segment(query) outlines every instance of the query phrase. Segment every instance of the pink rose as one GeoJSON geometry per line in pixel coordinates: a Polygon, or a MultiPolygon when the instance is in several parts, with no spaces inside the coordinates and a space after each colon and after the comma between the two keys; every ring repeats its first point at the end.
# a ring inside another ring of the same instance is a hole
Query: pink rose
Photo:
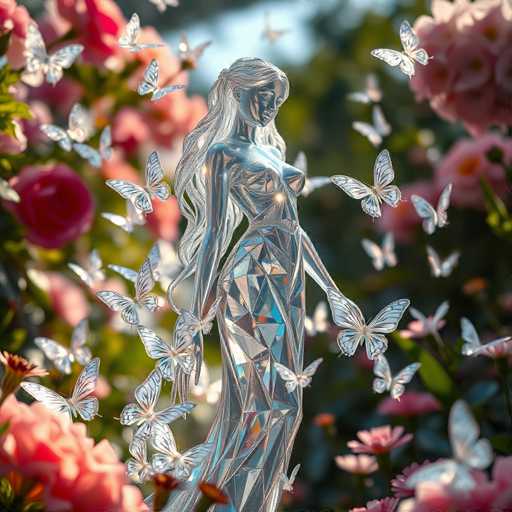
{"type": "Polygon", "coordinates": [[[507,189],[506,177],[502,166],[489,161],[486,154],[491,148],[496,147],[502,150],[505,163],[510,164],[512,160],[512,140],[503,138],[494,134],[488,134],[475,139],[465,139],[457,142],[440,163],[435,172],[437,185],[439,190],[449,183],[453,183],[452,204],[462,207],[482,208],[484,203],[480,183],[482,176],[486,179],[498,195],[503,197],[507,189]]]}
{"type": "Polygon", "coordinates": [[[180,219],[180,212],[177,199],[174,197],[170,197],[167,201],[163,202],[157,200],[153,201],[153,212],[146,217],[148,227],[155,237],[167,241],[175,241],[178,235],[178,227],[180,219]]]}
{"type": "Polygon", "coordinates": [[[79,423],[71,423],[64,417],[51,412],[39,402],[29,406],[18,401],[11,395],[0,408],[0,424],[9,421],[8,431],[0,439],[0,473],[4,474],[9,471],[16,471],[27,482],[31,480],[43,485],[43,501],[47,509],[53,511],[94,512],[134,512],[146,510],[140,491],[127,484],[124,465],[118,459],[110,443],[104,440],[95,445],[93,439],[87,437],[85,424],[79,423]]]}
{"type": "Polygon", "coordinates": [[[93,198],[86,185],[77,174],[64,164],[46,167],[38,166],[25,166],[13,180],[12,186],[18,192],[21,202],[8,204],[10,209],[21,223],[25,226],[28,241],[46,248],[59,248],[76,239],[90,228],[94,214],[94,203],[93,198]]]}
{"type": "Polygon", "coordinates": [[[429,201],[433,200],[435,196],[435,185],[427,181],[419,181],[406,185],[401,188],[402,194],[402,200],[396,208],[384,208],[381,218],[377,224],[377,229],[382,232],[392,231],[395,236],[396,240],[402,243],[410,243],[417,227],[421,224],[421,220],[417,214],[409,197],[414,194],[419,195],[429,201]]]}
{"type": "Polygon", "coordinates": [[[112,0],[57,0],[56,4],[59,15],[71,24],[73,29],[78,33],[77,41],[85,47],[82,56],[88,62],[98,65],[104,65],[107,60],[120,52],[117,40],[122,29],[126,22],[119,7],[112,0]]]}

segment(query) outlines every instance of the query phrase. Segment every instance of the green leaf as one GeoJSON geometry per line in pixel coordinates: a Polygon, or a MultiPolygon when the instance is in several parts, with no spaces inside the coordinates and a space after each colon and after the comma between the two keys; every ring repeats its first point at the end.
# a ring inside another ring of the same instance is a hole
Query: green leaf
{"type": "Polygon", "coordinates": [[[10,31],[0,35],[0,56],[4,56],[7,52],[12,31],[10,31]]]}
{"type": "Polygon", "coordinates": [[[5,507],[9,507],[13,503],[15,496],[11,485],[8,479],[4,477],[0,479],[0,504],[5,507]]]}
{"type": "Polygon", "coordinates": [[[418,372],[425,386],[431,393],[444,400],[450,400],[454,392],[454,384],[450,376],[440,363],[426,350],[422,348],[419,344],[409,339],[404,338],[395,333],[393,337],[399,346],[410,356],[411,360],[421,362],[421,366],[418,372]]]}
{"type": "Polygon", "coordinates": [[[10,424],[10,422],[8,421],[4,421],[6,422],[0,424],[0,436],[1,436],[6,433],[9,428],[10,424]]]}
{"type": "Polygon", "coordinates": [[[509,454],[512,450],[512,437],[510,434],[502,433],[503,434],[498,434],[490,438],[491,445],[497,452],[509,454]]]}

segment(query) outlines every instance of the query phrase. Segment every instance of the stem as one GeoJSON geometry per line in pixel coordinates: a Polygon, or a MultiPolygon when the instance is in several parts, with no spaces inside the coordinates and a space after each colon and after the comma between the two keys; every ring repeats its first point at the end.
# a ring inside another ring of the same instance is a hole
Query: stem
{"type": "Polygon", "coordinates": [[[377,455],[378,464],[379,466],[379,470],[389,484],[393,476],[392,471],[392,467],[390,455],[388,452],[383,454],[377,455]]]}
{"type": "Polygon", "coordinates": [[[508,363],[506,358],[500,358],[495,360],[498,373],[500,377],[500,382],[505,399],[507,407],[509,417],[510,427],[512,431],[512,397],[510,389],[508,382],[508,363]]]}

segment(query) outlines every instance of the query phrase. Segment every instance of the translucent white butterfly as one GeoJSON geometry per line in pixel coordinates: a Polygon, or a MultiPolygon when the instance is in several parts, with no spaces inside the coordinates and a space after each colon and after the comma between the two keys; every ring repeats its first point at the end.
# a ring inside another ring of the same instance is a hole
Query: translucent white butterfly
{"type": "Polygon", "coordinates": [[[273,28],[271,22],[269,13],[265,11],[264,20],[264,27],[261,33],[261,38],[267,40],[270,44],[274,43],[284,35],[290,31],[283,29],[279,30],[273,28]]]}
{"type": "Polygon", "coordinates": [[[155,5],[160,12],[164,12],[167,8],[169,6],[174,7],[178,7],[179,5],[179,0],[149,0],[149,2],[155,5]]]}
{"type": "Polygon", "coordinates": [[[107,160],[111,158],[112,154],[112,147],[111,130],[110,126],[106,126],[103,130],[100,136],[99,151],[86,144],[80,143],[74,143],[73,148],[80,156],[88,161],[92,165],[97,168],[101,166],[102,160],[107,160]]]}
{"type": "Polygon", "coordinates": [[[436,337],[439,335],[439,330],[444,324],[443,320],[449,310],[449,302],[444,300],[437,308],[433,316],[427,316],[412,306],[409,311],[412,317],[420,323],[419,329],[418,330],[426,335],[430,334],[436,337]]]}
{"type": "Polygon", "coordinates": [[[410,303],[409,299],[400,299],[391,303],[380,311],[368,325],[361,311],[356,304],[342,295],[337,290],[329,289],[327,293],[333,314],[334,323],[342,328],[338,334],[337,339],[340,350],[344,355],[353,356],[359,345],[365,344],[368,358],[373,360],[386,351],[388,344],[385,334],[389,334],[396,330],[399,322],[410,303]]]}
{"type": "Polygon", "coordinates": [[[134,436],[146,439],[153,434],[155,426],[159,424],[167,425],[190,412],[196,406],[191,402],[185,402],[181,404],[170,406],[160,411],[155,410],[161,391],[162,377],[158,370],[154,370],[149,375],[144,382],[135,388],[135,398],[137,403],[130,403],[125,406],[121,412],[120,421],[122,425],[135,425],[138,427],[134,436]]]}
{"type": "Polygon", "coordinates": [[[95,390],[99,373],[100,358],[93,358],[82,370],[77,380],[71,398],[65,398],[49,388],[33,382],[23,382],[19,385],[35,399],[54,412],[67,414],[71,420],[78,415],[85,421],[91,421],[98,413],[99,402],[97,398],[91,395],[95,390]]]}
{"type": "Polygon", "coordinates": [[[356,121],[352,123],[353,129],[367,138],[372,145],[376,147],[382,144],[383,140],[383,137],[390,135],[391,131],[391,126],[387,121],[382,110],[379,105],[374,105],[372,112],[372,124],[360,121],[356,121]]]}
{"type": "Polygon", "coordinates": [[[176,336],[178,339],[182,339],[187,343],[192,342],[192,338],[199,332],[203,334],[209,334],[213,325],[213,321],[216,315],[222,299],[222,297],[218,297],[214,302],[203,319],[197,318],[191,311],[183,310],[176,323],[176,336]]]}
{"type": "Polygon", "coordinates": [[[450,254],[446,259],[442,260],[438,254],[431,246],[427,246],[427,250],[428,260],[431,270],[432,275],[435,277],[446,277],[450,276],[453,270],[456,266],[459,260],[460,252],[456,251],[450,254]]]}
{"type": "Polygon", "coordinates": [[[169,428],[165,425],[159,425],[155,427],[152,439],[152,446],[157,452],[152,459],[152,465],[157,472],[168,472],[180,480],[187,480],[194,468],[203,462],[212,450],[213,443],[202,443],[181,454],[177,449],[176,444],[173,436],[169,428]]]}
{"type": "Polygon", "coordinates": [[[87,319],[82,319],[73,330],[70,349],[63,346],[54,340],[46,337],[36,337],[34,343],[41,349],[44,354],[54,365],[60,372],[67,374],[71,374],[72,367],[72,363],[76,361],[81,365],[85,365],[90,361],[92,356],[89,348],[85,346],[89,332],[87,319]]]}
{"type": "Polygon", "coordinates": [[[381,354],[377,358],[374,363],[373,371],[376,376],[373,382],[373,390],[377,393],[383,393],[390,390],[390,394],[393,399],[399,400],[405,391],[405,384],[410,382],[421,365],[420,363],[412,363],[404,368],[395,376],[392,375],[388,362],[385,356],[381,354]]]}
{"type": "Polygon", "coordinates": [[[139,325],[137,329],[138,334],[145,348],[146,352],[150,358],[157,360],[157,368],[165,380],[171,381],[175,380],[177,366],[179,365],[187,375],[192,372],[194,363],[192,347],[188,344],[182,342],[178,346],[175,337],[171,343],[167,343],[152,330],[146,327],[139,325]]]}
{"type": "Polygon", "coordinates": [[[111,271],[112,270],[120,275],[127,280],[128,280],[133,283],[136,283],[138,272],[130,268],[114,264],[109,264],[108,267],[111,271]]]}
{"type": "Polygon", "coordinates": [[[433,234],[437,228],[442,228],[448,224],[447,212],[450,202],[450,198],[452,189],[452,185],[450,182],[443,190],[437,204],[437,208],[435,208],[426,200],[420,196],[416,195],[411,195],[411,200],[417,213],[423,220],[422,224],[424,231],[428,234],[433,234]]]}
{"type": "Polygon", "coordinates": [[[146,259],[139,270],[135,283],[135,299],[124,296],[114,291],[99,291],[95,295],[112,310],[121,313],[121,318],[127,323],[131,325],[139,325],[139,316],[137,308],[141,307],[151,312],[155,311],[158,307],[158,297],[150,293],[154,286],[154,280],[149,259],[146,259]]]}
{"type": "Polygon", "coordinates": [[[289,477],[288,478],[286,474],[281,474],[282,487],[283,491],[292,492],[296,477],[300,469],[301,465],[297,464],[293,469],[289,477]]]}
{"type": "Polygon", "coordinates": [[[406,486],[413,489],[422,482],[435,481],[459,491],[466,491],[474,488],[475,482],[471,473],[472,469],[485,469],[492,463],[493,453],[491,445],[487,439],[479,439],[480,430],[467,404],[461,400],[457,400],[451,408],[449,419],[449,434],[453,455],[453,459],[444,459],[417,470],[406,480],[406,486]]]}
{"type": "Polygon", "coordinates": [[[68,263],[68,267],[89,287],[93,287],[96,283],[102,282],[105,278],[105,274],[102,269],[103,263],[97,250],[93,250],[90,254],[84,266],[81,266],[75,263],[68,263]]]}
{"type": "Polygon", "coordinates": [[[379,87],[378,78],[373,74],[369,74],[366,78],[365,90],[361,91],[357,91],[349,94],[348,99],[352,101],[366,104],[373,103],[379,103],[382,99],[382,92],[379,87]]]}
{"type": "Polygon", "coordinates": [[[126,461],[128,477],[139,483],[143,483],[149,480],[154,473],[153,467],[149,462],[147,456],[147,449],[146,440],[135,436],[129,446],[129,451],[132,457],[126,461]]]}
{"type": "Polygon", "coordinates": [[[137,43],[140,33],[140,20],[138,14],[134,12],[124,30],[118,40],[120,48],[127,49],[131,52],[134,53],[144,49],[151,49],[165,46],[161,43],[137,43]]]}
{"type": "Polygon", "coordinates": [[[106,181],[106,185],[113,189],[125,199],[129,200],[135,208],[137,210],[146,214],[151,213],[153,209],[151,198],[157,198],[162,201],[167,200],[170,196],[170,189],[168,184],[163,181],[164,177],[164,172],[157,152],[153,151],[149,156],[146,163],[145,172],[146,187],[143,187],[127,181],[123,180],[110,179],[106,181]]]}
{"type": "Polygon", "coordinates": [[[304,326],[306,331],[309,336],[315,336],[319,333],[326,332],[329,326],[328,314],[328,310],[326,302],[322,301],[317,304],[312,317],[306,316],[305,319],[304,326]]]}
{"type": "Polygon", "coordinates": [[[83,45],[77,44],[69,45],[61,48],[52,54],[48,55],[42,36],[36,24],[31,22],[28,27],[25,42],[24,56],[26,57],[26,64],[25,69],[21,76],[22,81],[31,86],[35,87],[41,85],[45,77],[47,82],[54,85],[63,77],[63,70],[69,68],[84,49],[83,45]]]}
{"type": "Polygon", "coordinates": [[[302,170],[305,175],[305,183],[303,188],[300,194],[305,197],[308,197],[313,191],[326,185],[331,183],[330,178],[325,176],[315,177],[308,177],[308,165],[306,156],[304,152],[300,151],[297,156],[295,162],[293,163],[293,167],[302,170]]]}
{"type": "Polygon", "coordinates": [[[165,86],[160,88],[158,84],[159,78],[159,65],[157,59],[152,59],[150,63],[145,70],[143,79],[138,88],[138,94],[142,96],[151,93],[151,101],[157,101],[170,93],[184,88],[185,86],[181,84],[176,84],[165,86]]]}
{"type": "Polygon", "coordinates": [[[400,38],[404,52],[388,49],[375,49],[371,51],[371,55],[383,61],[387,64],[393,67],[399,66],[400,70],[410,78],[415,75],[415,62],[425,66],[427,65],[430,58],[427,52],[423,49],[419,47],[419,39],[410,25],[408,21],[402,21],[400,28],[400,38]]]}
{"type": "Polygon", "coordinates": [[[274,362],[274,366],[280,376],[285,382],[285,386],[288,392],[291,393],[295,391],[297,387],[304,388],[310,384],[313,376],[324,359],[318,358],[306,367],[301,373],[297,374],[282,364],[274,362]]]}
{"type": "Polygon", "coordinates": [[[362,199],[361,206],[364,212],[373,218],[377,218],[381,216],[381,203],[384,202],[393,207],[396,207],[401,199],[401,194],[399,188],[391,184],[394,179],[394,172],[389,152],[383,149],[378,155],[375,163],[373,172],[374,176],[374,186],[369,186],[354,178],[342,175],[331,176],[331,181],[345,192],[346,194],[355,199],[362,199]]]}
{"type": "Polygon", "coordinates": [[[361,243],[365,251],[371,259],[374,267],[378,272],[386,266],[391,267],[397,266],[397,259],[395,251],[395,243],[393,233],[389,232],[384,237],[382,247],[368,239],[362,239],[361,243]]]}
{"type": "Polygon", "coordinates": [[[197,65],[199,59],[203,54],[207,47],[211,46],[211,41],[204,42],[193,48],[190,45],[186,34],[182,32],[180,38],[180,42],[178,46],[178,53],[181,64],[182,69],[195,69],[197,65]]]}
{"type": "Polygon", "coordinates": [[[145,225],[145,218],[143,214],[137,210],[131,202],[127,200],[126,203],[126,216],[124,216],[108,212],[101,213],[101,216],[113,224],[119,227],[128,233],[132,233],[136,225],[145,225]]]}
{"type": "Polygon", "coordinates": [[[492,350],[502,344],[512,340],[512,337],[502,337],[489,342],[485,344],[482,344],[479,336],[474,326],[470,320],[464,317],[461,320],[461,325],[462,337],[465,342],[461,349],[462,354],[467,356],[480,355],[487,355],[488,353],[492,353],[492,350]]]}
{"type": "Polygon", "coordinates": [[[79,103],[73,105],[68,118],[68,128],[64,129],[52,124],[41,124],[40,129],[45,135],[53,141],[58,143],[61,148],[66,151],[70,151],[73,147],[73,142],[82,143],[91,137],[93,126],[91,117],[88,111],[83,108],[79,103]]]}
{"type": "Polygon", "coordinates": [[[4,200],[13,202],[17,203],[20,201],[20,197],[18,193],[14,190],[6,180],[0,178],[0,198],[4,199],[4,200]]]}

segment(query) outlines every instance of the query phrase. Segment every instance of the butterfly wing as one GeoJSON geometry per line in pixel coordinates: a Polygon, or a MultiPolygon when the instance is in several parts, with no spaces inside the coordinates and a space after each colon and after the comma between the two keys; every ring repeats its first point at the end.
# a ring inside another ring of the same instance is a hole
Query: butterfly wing
{"type": "Polygon", "coordinates": [[[438,223],[439,227],[443,227],[448,224],[447,213],[450,203],[451,194],[453,186],[450,182],[443,190],[439,199],[437,206],[437,213],[438,223]]]}
{"type": "Polygon", "coordinates": [[[72,147],[71,139],[70,138],[65,130],[55,125],[51,124],[41,124],[40,129],[47,137],[53,141],[58,143],[61,148],[66,151],[71,151],[72,147]]]}
{"type": "Polygon", "coordinates": [[[420,196],[413,194],[411,197],[411,201],[417,213],[423,220],[422,224],[424,231],[428,234],[433,234],[438,223],[438,216],[436,211],[429,202],[420,196]]]}
{"type": "Polygon", "coordinates": [[[46,81],[54,86],[63,76],[63,69],[68,69],[82,52],[84,48],[81,44],[73,44],[64,47],[58,50],[48,58],[48,70],[46,74],[46,81]]]}
{"type": "Polygon", "coordinates": [[[184,402],[177,405],[170,406],[160,411],[155,414],[156,419],[156,423],[169,424],[186,415],[190,413],[194,408],[195,404],[191,402],[184,402]]]}
{"type": "Polygon", "coordinates": [[[54,391],[39,384],[31,382],[22,382],[19,386],[23,389],[35,399],[40,402],[46,407],[51,410],[58,413],[67,413],[71,420],[72,414],[70,405],[66,399],[54,391]]]}
{"type": "Polygon", "coordinates": [[[169,381],[174,381],[175,375],[175,365],[172,356],[170,347],[152,330],[146,327],[138,325],[137,330],[138,334],[142,342],[149,357],[156,360],[159,360],[158,366],[163,378],[169,381]]]}
{"type": "Polygon", "coordinates": [[[368,139],[371,144],[375,147],[379,146],[383,140],[381,135],[376,128],[372,125],[368,123],[359,121],[352,122],[353,129],[368,139]]]}
{"type": "Polygon", "coordinates": [[[405,384],[410,382],[421,365],[420,363],[412,363],[403,369],[392,379],[392,383],[390,387],[391,395],[393,399],[399,400],[405,390],[405,384]]]}
{"type": "Polygon", "coordinates": [[[75,103],[70,112],[68,122],[68,128],[67,133],[73,140],[79,143],[82,143],[87,140],[91,136],[93,129],[92,119],[88,111],[78,103],[75,103]]]}
{"type": "Polygon", "coordinates": [[[168,199],[170,195],[170,190],[168,185],[163,181],[164,177],[164,172],[160,162],[159,156],[157,152],[153,151],[149,156],[146,163],[145,173],[146,185],[151,194],[155,195],[159,199],[163,201],[168,199]]]}
{"type": "Polygon", "coordinates": [[[94,281],[91,275],[83,268],[77,264],[73,263],[68,263],[68,267],[84,282],[87,286],[92,287],[94,283],[94,281]]]}
{"type": "Polygon", "coordinates": [[[399,321],[400,321],[405,311],[410,306],[410,301],[407,299],[401,299],[394,301],[382,309],[367,326],[372,333],[387,334],[391,333],[397,329],[399,321]]]}
{"type": "Polygon", "coordinates": [[[136,282],[138,274],[135,270],[122,266],[114,264],[110,264],[109,263],[108,268],[112,270],[131,282],[134,283],[136,282]]]}
{"type": "Polygon", "coordinates": [[[481,347],[481,342],[478,334],[472,322],[468,318],[463,317],[460,322],[461,324],[461,335],[465,343],[464,344],[461,349],[462,354],[468,356],[473,354],[475,350],[481,347]]]}
{"type": "Polygon", "coordinates": [[[342,175],[335,175],[330,178],[333,183],[346,193],[346,194],[355,199],[361,199],[366,197],[373,193],[372,192],[371,188],[366,185],[358,180],[357,179],[342,175]]]}
{"type": "Polygon", "coordinates": [[[366,92],[358,91],[357,91],[347,95],[347,98],[351,101],[352,101],[360,103],[367,104],[371,102],[371,98],[369,96],[366,92]]]}
{"type": "Polygon", "coordinates": [[[149,309],[155,310],[149,307],[153,301],[153,297],[150,297],[149,295],[155,284],[151,264],[149,258],[146,258],[143,263],[137,274],[137,278],[135,283],[136,299],[149,309]],[[148,302],[147,299],[152,299],[148,302]]]}
{"type": "Polygon", "coordinates": [[[433,324],[437,326],[441,320],[445,317],[449,310],[449,301],[445,301],[439,305],[434,314],[432,321],[433,324]]]}
{"type": "Polygon", "coordinates": [[[102,212],[100,216],[107,220],[116,226],[120,227],[120,228],[129,233],[133,232],[133,225],[127,218],[120,215],[115,214],[107,212],[102,212]]]}
{"type": "Polygon", "coordinates": [[[279,363],[274,362],[274,367],[281,378],[285,381],[285,385],[288,392],[289,393],[293,392],[297,387],[299,383],[298,376],[291,370],[285,366],[279,363]]]}
{"type": "Polygon", "coordinates": [[[45,44],[41,34],[36,24],[31,22],[27,28],[24,55],[26,58],[26,64],[25,68],[28,73],[36,73],[40,71],[43,66],[45,66],[48,58],[45,44]]]}
{"type": "Polygon", "coordinates": [[[318,358],[311,363],[303,370],[302,375],[307,377],[310,378],[315,374],[319,366],[323,361],[323,358],[318,358]]]}
{"type": "Polygon", "coordinates": [[[384,235],[382,250],[385,262],[389,267],[393,267],[397,265],[397,259],[395,251],[395,244],[393,232],[389,232],[384,235]]]}
{"type": "Polygon", "coordinates": [[[167,95],[173,92],[184,89],[186,87],[182,84],[172,84],[174,85],[169,85],[155,90],[152,95],[151,100],[152,101],[157,101],[167,95]]]}
{"type": "Polygon", "coordinates": [[[374,267],[378,272],[383,269],[385,264],[384,253],[380,246],[368,239],[362,239],[361,243],[365,251],[371,259],[374,267]]]}
{"type": "Polygon", "coordinates": [[[458,251],[454,252],[447,258],[441,263],[441,275],[444,277],[448,277],[456,266],[458,262],[460,255],[458,251]]]}
{"type": "Polygon", "coordinates": [[[427,246],[427,252],[428,260],[431,270],[432,275],[435,277],[440,277],[442,274],[442,263],[437,253],[431,246],[427,246]]]}
{"type": "Polygon", "coordinates": [[[132,51],[139,35],[140,29],[140,20],[138,14],[134,13],[131,17],[124,30],[118,40],[120,48],[128,49],[132,51]]]}
{"type": "Polygon", "coordinates": [[[78,413],[84,420],[89,421],[97,415],[98,409],[98,401],[96,397],[88,396],[92,394],[96,387],[99,374],[100,358],[94,358],[84,367],[79,376],[75,385],[70,401],[71,406],[75,408],[78,413]]]}
{"type": "Polygon", "coordinates": [[[389,151],[387,149],[383,149],[378,155],[375,162],[373,171],[374,179],[374,184],[377,190],[381,190],[388,185],[391,184],[394,179],[395,175],[389,151]]]}
{"type": "Polygon", "coordinates": [[[112,310],[117,312],[121,312],[121,316],[124,321],[131,325],[138,325],[138,315],[136,306],[133,300],[118,293],[113,291],[99,291],[95,295],[112,310]]]}
{"type": "Polygon", "coordinates": [[[54,365],[59,371],[65,374],[71,374],[71,355],[70,351],[52,339],[44,337],[36,337],[33,342],[41,349],[44,354],[54,365]]]}
{"type": "Polygon", "coordinates": [[[145,213],[151,213],[153,209],[150,196],[146,190],[140,186],[125,180],[117,180],[111,179],[106,181],[106,185],[116,191],[122,197],[130,201],[135,208],[145,213]]]}
{"type": "Polygon", "coordinates": [[[391,385],[392,381],[392,377],[391,372],[388,361],[385,356],[381,354],[374,361],[373,371],[377,378],[374,379],[373,384],[373,390],[377,393],[382,393],[389,389],[391,385]]]}
{"type": "Polygon", "coordinates": [[[74,143],[73,148],[79,155],[90,163],[94,167],[99,168],[101,165],[101,155],[97,150],[86,144],[78,143],[74,143]]]}
{"type": "Polygon", "coordinates": [[[401,42],[405,52],[410,55],[417,49],[419,44],[419,40],[416,34],[407,20],[403,20],[401,24],[399,33],[401,42]]]}
{"type": "Polygon", "coordinates": [[[292,166],[300,170],[305,174],[307,175],[308,173],[308,164],[306,155],[304,151],[299,151],[295,160],[292,166]]]}
{"type": "Polygon", "coordinates": [[[327,292],[328,299],[331,306],[334,323],[342,328],[360,330],[366,324],[362,313],[358,306],[352,301],[343,295],[335,289],[329,288],[327,292]]]}
{"type": "Polygon", "coordinates": [[[414,471],[406,481],[406,487],[410,488],[414,488],[418,485],[424,482],[437,482],[445,485],[449,485],[455,477],[458,464],[454,461],[450,459],[444,459],[439,461],[418,469],[414,471]]]}
{"type": "Polygon", "coordinates": [[[337,336],[337,343],[339,347],[342,354],[348,357],[352,357],[355,353],[359,345],[364,342],[364,338],[359,331],[352,329],[346,329],[339,332],[337,336]]]}
{"type": "Polygon", "coordinates": [[[485,469],[491,464],[493,457],[492,447],[487,439],[478,439],[480,433],[480,429],[471,412],[467,404],[462,400],[458,400],[452,407],[449,418],[449,435],[455,459],[475,469],[485,469]]]}
{"type": "Polygon", "coordinates": [[[388,136],[391,132],[391,127],[385,117],[381,107],[379,105],[375,105],[372,110],[373,126],[377,133],[381,136],[388,136]]]}
{"type": "Polygon", "coordinates": [[[398,51],[390,49],[386,49],[380,48],[382,49],[375,49],[370,52],[372,56],[383,61],[391,67],[395,67],[399,66],[402,62],[404,57],[402,53],[398,51]]]}
{"type": "Polygon", "coordinates": [[[212,449],[214,443],[203,443],[186,451],[181,457],[178,464],[173,469],[173,473],[178,479],[183,480],[187,479],[190,475],[192,469],[199,465],[208,455],[212,449]]]}
{"type": "Polygon", "coordinates": [[[88,320],[84,317],[77,325],[74,329],[72,334],[71,341],[71,351],[76,361],[81,365],[85,365],[90,361],[92,356],[90,350],[84,346],[87,340],[89,332],[88,324],[88,320]]]}
{"type": "Polygon", "coordinates": [[[379,197],[372,191],[370,195],[361,201],[361,208],[365,213],[373,218],[377,218],[381,217],[381,211],[379,197]]]}
{"type": "Polygon", "coordinates": [[[111,128],[108,124],[103,130],[100,135],[99,150],[102,160],[109,160],[112,155],[112,143],[111,128]]]}
{"type": "Polygon", "coordinates": [[[6,180],[0,178],[0,197],[7,201],[16,202],[16,203],[20,202],[20,197],[18,193],[14,190],[6,180]]]}
{"type": "Polygon", "coordinates": [[[152,93],[158,89],[159,67],[157,59],[152,59],[144,72],[144,76],[142,81],[138,87],[138,94],[143,96],[149,93],[152,93]]]}

